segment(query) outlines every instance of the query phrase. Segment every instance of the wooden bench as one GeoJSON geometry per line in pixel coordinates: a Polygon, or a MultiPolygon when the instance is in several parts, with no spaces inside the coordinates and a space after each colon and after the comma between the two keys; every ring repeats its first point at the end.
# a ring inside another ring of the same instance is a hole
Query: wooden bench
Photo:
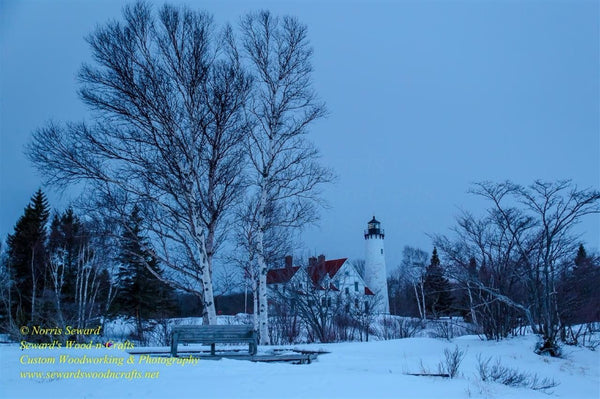
{"type": "Polygon", "coordinates": [[[200,343],[206,345],[211,345],[211,355],[215,356],[215,343],[249,343],[249,354],[254,356],[257,352],[258,339],[252,325],[201,325],[199,326],[175,326],[172,331],[171,350],[171,355],[177,358],[177,349],[179,343],[200,343]]]}

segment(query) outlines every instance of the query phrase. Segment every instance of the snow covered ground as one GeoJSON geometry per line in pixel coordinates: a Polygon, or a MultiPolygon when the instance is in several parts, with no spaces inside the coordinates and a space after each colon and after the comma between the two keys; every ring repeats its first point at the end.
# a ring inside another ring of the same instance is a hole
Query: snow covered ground
{"type": "MultiPolygon", "coordinates": [[[[282,363],[255,363],[239,360],[200,360],[194,364],[179,365],[147,364],[139,354],[131,358],[127,352],[114,347],[98,349],[35,349],[21,350],[18,344],[4,344],[0,346],[0,398],[257,398],[574,398],[600,398],[600,352],[578,347],[564,347],[564,358],[539,357],[531,351],[537,339],[533,336],[518,337],[499,342],[482,341],[476,336],[465,336],[449,341],[430,338],[413,338],[387,341],[296,345],[297,348],[329,351],[310,365],[297,365],[282,363]],[[560,384],[548,392],[544,392],[481,381],[477,371],[477,358],[480,353],[483,358],[499,358],[503,366],[553,379],[560,384]],[[406,375],[426,370],[437,372],[438,363],[444,359],[444,349],[454,350],[457,346],[466,352],[457,378],[423,377],[406,375]],[[59,378],[57,374],[45,379],[45,372],[69,372],[76,375],[82,376],[84,372],[116,372],[144,375],[147,371],[150,378],[99,378],[59,378]],[[61,355],[69,355],[73,358],[104,359],[109,364],[57,364],[61,355]],[[26,362],[36,358],[56,358],[56,364],[21,364],[24,355],[26,362]],[[42,372],[43,377],[26,372],[42,372]],[[123,366],[116,363],[119,358],[123,358],[123,366]]],[[[259,348],[262,353],[268,352],[271,348],[259,348]]]]}

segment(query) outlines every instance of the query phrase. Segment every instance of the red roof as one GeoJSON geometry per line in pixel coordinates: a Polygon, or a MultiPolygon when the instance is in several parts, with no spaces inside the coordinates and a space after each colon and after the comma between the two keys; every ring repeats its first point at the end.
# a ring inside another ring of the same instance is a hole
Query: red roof
{"type": "MultiPolygon", "coordinates": [[[[339,258],[341,259],[328,260],[322,261],[307,267],[307,271],[316,290],[325,290],[322,279],[327,275],[331,278],[335,276],[347,260],[347,258],[339,258]]],[[[267,272],[267,284],[284,284],[290,281],[290,280],[300,268],[300,266],[295,266],[293,267],[286,267],[278,269],[272,269],[267,272]]],[[[364,289],[364,295],[375,295],[366,285],[364,289]]],[[[333,291],[339,291],[339,288],[332,283],[329,284],[329,289],[333,291]]]]}
{"type": "Polygon", "coordinates": [[[309,274],[311,279],[315,285],[319,285],[320,281],[324,278],[326,274],[331,278],[333,278],[348,258],[340,258],[342,259],[328,260],[308,267],[307,270],[309,274]]]}
{"type": "Polygon", "coordinates": [[[269,270],[267,273],[267,284],[284,284],[288,282],[301,267],[297,266],[295,267],[289,267],[269,270]]]}

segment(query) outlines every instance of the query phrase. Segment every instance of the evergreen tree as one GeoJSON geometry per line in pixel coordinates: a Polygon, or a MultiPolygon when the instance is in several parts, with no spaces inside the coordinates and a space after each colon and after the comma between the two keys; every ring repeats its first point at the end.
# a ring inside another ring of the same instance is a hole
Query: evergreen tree
{"type": "Polygon", "coordinates": [[[425,303],[427,311],[435,318],[448,313],[452,305],[452,297],[450,293],[450,283],[444,276],[444,271],[441,265],[436,248],[434,247],[430,263],[426,270],[424,283],[425,297],[425,303]]]}
{"type": "MultiPolygon", "coordinates": [[[[580,245],[574,260],[574,265],[571,271],[560,279],[557,289],[559,298],[558,302],[560,315],[563,327],[568,326],[596,321],[600,318],[600,292],[597,287],[600,286],[600,266],[594,258],[587,255],[584,245],[580,245]]],[[[563,341],[570,341],[563,336],[563,341]]]]}
{"type": "Polygon", "coordinates": [[[120,252],[117,260],[120,264],[118,272],[118,293],[113,303],[113,311],[118,314],[134,318],[136,324],[137,338],[142,340],[144,328],[143,321],[150,318],[163,317],[174,307],[174,291],[156,277],[163,273],[151,249],[147,239],[142,236],[139,209],[135,207],[121,237],[120,252]]]}
{"type": "Polygon", "coordinates": [[[8,265],[14,289],[10,292],[11,311],[12,319],[17,325],[37,322],[39,318],[40,300],[44,291],[46,280],[46,266],[47,262],[46,247],[46,225],[49,216],[48,203],[44,194],[40,189],[33,196],[15,226],[13,234],[8,236],[8,265]]]}
{"type": "Polygon", "coordinates": [[[584,269],[590,266],[591,261],[589,257],[588,258],[587,253],[582,243],[579,247],[577,253],[577,254],[574,260],[575,265],[574,270],[580,269],[584,269]]]}

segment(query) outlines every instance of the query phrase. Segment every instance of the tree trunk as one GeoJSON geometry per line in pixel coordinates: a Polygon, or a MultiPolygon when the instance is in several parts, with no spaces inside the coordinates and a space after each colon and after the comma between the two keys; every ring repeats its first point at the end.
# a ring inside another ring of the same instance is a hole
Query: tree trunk
{"type": "Polygon", "coordinates": [[[421,279],[420,284],[421,296],[422,304],[423,316],[423,320],[426,320],[427,316],[426,308],[426,304],[424,288],[424,282],[422,278],[421,279]]]}
{"type": "Polygon", "coordinates": [[[207,247],[203,230],[195,240],[196,257],[200,262],[200,276],[202,288],[203,302],[203,323],[210,325],[217,325],[217,320],[214,299],[212,281],[206,248],[207,247]]]}
{"type": "Polygon", "coordinates": [[[37,281],[37,277],[35,271],[35,266],[34,262],[35,258],[35,249],[36,248],[32,247],[31,260],[31,267],[32,289],[31,312],[31,323],[34,324],[35,312],[36,299],[37,281]]]}
{"type": "Polygon", "coordinates": [[[469,283],[467,283],[467,290],[469,298],[469,307],[472,320],[473,324],[478,325],[475,309],[474,309],[472,293],[471,288],[469,283]]]}
{"type": "Polygon", "coordinates": [[[203,286],[202,291],[204,295],[204,312],[202,316],[205,321],[210,325],[217,325],[217,313],[215,309],[215,302],[212,283],[212,277],[210,271],[210,267],[206,253],[206,248],[204,245],[204,240],[202,240],[202,255],[201,259],[203,263],[201,277],[203,286]]]}
{"type": "Polygon", "coordinates": [[[254,330],[257,331],[259,330],[259,325],[258,308],[259,310],[258,301],[258,285],[257,276],[252,277],[252,282],[253,304],[253,322],[254,330]]]}
{"type": "Polygon", "coordinates": [[[261,186],[261,195],[258,213],[259,217],[258,223],[257,240],[258,283],[259,333],[260,345],[269,345],[270,341],[268,325],[268,306],[267,289],[266,285],[267,281],[267,266],[264,254],[264,235],[266,220],[267,187],[267,183],[264,179],[261,186]]]}
{"type": "Polygon", "coordinates": [[[421,299],[418,293],[417,288],[417,284],[415,283],[413,283],[414,293],[415,291],[415,296],[418,308],[419,314],[422,320],[424,320],[424,314],[421,305],[421,299]]]}

